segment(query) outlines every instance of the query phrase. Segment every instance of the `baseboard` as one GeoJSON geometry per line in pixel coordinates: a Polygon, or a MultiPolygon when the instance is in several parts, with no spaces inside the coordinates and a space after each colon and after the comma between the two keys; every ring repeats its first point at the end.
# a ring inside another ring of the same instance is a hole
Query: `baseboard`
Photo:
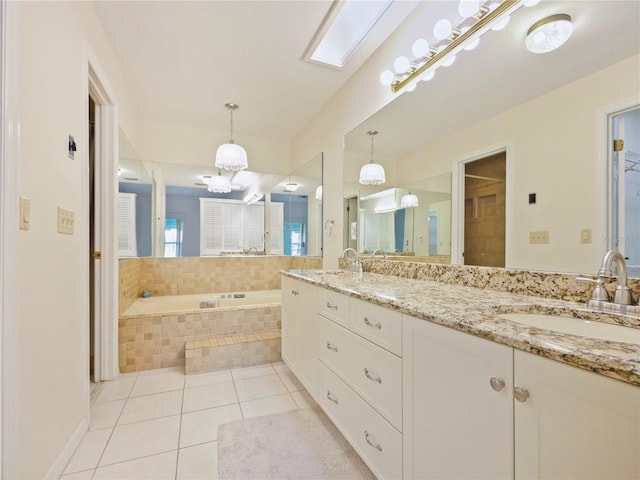
{"type": "Polygon", "coordinates": [[[54,480],[58,480],[63,473],[66,467],[88,430],[88,419],[84,417],[73,433],[65,446],[56,460],[50,468],[44,478],[54,480]]]}

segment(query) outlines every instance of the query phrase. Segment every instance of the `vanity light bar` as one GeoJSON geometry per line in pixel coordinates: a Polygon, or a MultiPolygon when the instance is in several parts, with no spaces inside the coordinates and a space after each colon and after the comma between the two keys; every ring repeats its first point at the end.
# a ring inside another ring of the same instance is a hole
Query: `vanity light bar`
{"type": "MultiPolygon", "coordinates": [[[[463,33],[458,27],[454,27],[451,36],[443,41],[450,41],[441,50],[431,49],[426,56],[415,59],[407,73],[394,75],[401,77],[395,79],[391,84],[392,92],[397,92],[411,83],[431,68],[435,69],[462,50],[465,46],[478,39],[485,33],[525,4],[525,0],[505,0],[492,10],[482,5],[476,15],[477,21],[463,33]]],[[[466,21],[465,17],[462,22],[466,21]]]]}

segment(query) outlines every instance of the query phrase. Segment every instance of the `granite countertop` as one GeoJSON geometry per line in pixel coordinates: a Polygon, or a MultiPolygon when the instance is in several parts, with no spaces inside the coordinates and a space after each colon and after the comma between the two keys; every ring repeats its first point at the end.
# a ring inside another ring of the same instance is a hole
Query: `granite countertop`
{"type": "Polygon", "coordinates": [[[527,326],[498,317],[502,313],[532,313],[565,315],[637,328],[640,337],[640,317],[609,314],[587,309],[585,304],[463,286],[371,273],[357,274],[345,271],[303,270],[281,271],[284,275],[399,311],[409,315],[568,364],[628,383],[640,386],[640,345],[596,339],[527,326]]]}

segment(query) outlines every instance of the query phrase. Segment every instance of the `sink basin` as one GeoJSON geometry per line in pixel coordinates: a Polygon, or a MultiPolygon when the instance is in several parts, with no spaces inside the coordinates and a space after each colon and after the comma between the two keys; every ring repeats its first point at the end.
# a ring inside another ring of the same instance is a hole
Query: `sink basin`
{"type": "Polygon", "coordinates": [[[528,326],[538,328],[569,334],[606,340],[635,344],[640,345],[640,329],[633,328],[599,322],[564,316],[524,313],[508,313],[498,315],[499,317],[528,326]]]}

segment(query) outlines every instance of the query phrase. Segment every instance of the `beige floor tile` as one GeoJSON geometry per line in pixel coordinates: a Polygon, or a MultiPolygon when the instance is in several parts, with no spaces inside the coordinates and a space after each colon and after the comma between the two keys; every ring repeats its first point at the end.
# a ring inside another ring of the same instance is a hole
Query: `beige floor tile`
{"type": "Polygon", "coordinates": [[[119,417],[126,402],[126,400],[124,399],[105,402],[94,403],[91,407],[90,416],[90,430],[97,430],[114,427],[119,417]]]}
{"type": "Polygon", "coordinates": [[[232,375],[234,380],[236,380],[259,376],[268,375],[275,373],[275,371],[270,364],[261,365],[248,367],[239,368],[231,370],[232,375]]]}
{"type": "Polygon", "coordinates": [[[100,462],[100,466],[121,462],[178,449],[178,437],[180,425],[180,415],[168,417],[125,425],[115,427],[113,433],[100,462]]]}
{"type": "Polygon", "coordinates": [[[231,371],[227,370],[187,375],[185,379],[185,388],[189,388],[193,387],[206,385],[210,384],[228,382],[232,381],[231,371]]]}
{"type": "Polygon", "coordinates": [[[99,468],[95,472],[93,480],[113,480],[117,479],[124,480],[171,480],[175,479],[177,460],[177,450],[160,454],[114,464],[99,468]]]}
{"type": "Polygon", "coordinates": [[[299,390],[301,391],[292,392],[291,395],[298,408],[316,408],[318,405],[308,392],[305,390],[299,390]]]}
{"type": "Polygon", "coordinates": [[[91,480],[93,476],[94,472],[93,468],[92,470],[88,470],[61,476],[59,480],[91,480]]]}
{"type": "Polygon", "coordinates": [[[275,374],[256,377],[252,377],[234,381],[240,402],[278,395],[287,393],[287,389],[278,375],[274,373],[275,374]]]}
{"type": "Polygon", "coordinates": [[[177,390],[168,392],[159,393],[137,397],[132,397],[128,399],[118,421],[118,425],[120,425],[180,414],[182,409],[183,390],[177,390]]]}
{"type": "Polygon", "coordinates": [[[96,403],[109,401],[128,398],[131,390],[134,385],[137,378],[137,374],[129,374],[127,375],[120,375],[116,380],[105,382],[96,400],[96,403]]]}
{"type": "Polygon", "coordinates": [[[218,468],[217,442],[211,442],[179,450],[178,465],[176,480],[190,480],[219,479],[218,468]]]}
{"type": "Polygon", "coordinates": [[[293,410],[298,408],[289,393],[286,394],[240,403],[244,418],[248,418],[293,410]]]}
{"type": "Polygon", "coordinates": [[[304,389],[304,386],[300,382],[293,372],[279,372],[278,374],[281,380],[289,392],[293,392],[298,391],[304,389]]]}
{"type": "Polygon", "coordinates": [[[181,371],[169,370],[161,373],[153,374],[140,375],[137,380],[129,396],[138,396],[183,389],[185,384],[185,375],[181,371]]]}
{"type": "Polygon", "coordinates": [[[242,414],[238,403],[230,405],[187,413],[183,414],[181,423],[180,442],[180,448],[186,447],[217,440],[217,427],[221,424],[236,420],[242,420],[242,414]]]}
{"type": "Polygon", "coordinates": [[[65,469],[64,474],[74,473],[94,469],[97,465],[107,445],[112,429],[102,429],[104,430],[89,431],[84,437],[65,469]]]}
{"type": "Polygon", "coordinates": [[[238,402],[238,398],[236,392],[233,382],[220,383],[190,388],[184,390],[183,412],[188,412],[222,406],[232,404],[238,402]]]}

